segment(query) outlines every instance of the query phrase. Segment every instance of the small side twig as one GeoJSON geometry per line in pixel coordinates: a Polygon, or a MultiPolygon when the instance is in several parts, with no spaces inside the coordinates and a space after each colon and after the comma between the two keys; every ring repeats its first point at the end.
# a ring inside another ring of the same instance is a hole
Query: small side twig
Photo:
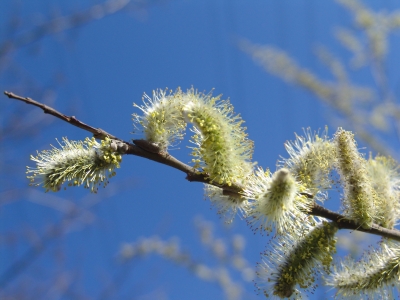
{"type": "Polygon", "coordinates": [[[73,116],[67,116],[48,106],[34,100],[28,97],[22,97],[10,92],[5,91],[4,94],[9,98],[19,100],[31,105],[41,108],[45,114],[49,114],[54,116],[64,121],[69,123],[74,126],[78,127],[87,131],[91,132],[96,138],[103,139],[107,136],[112,139],[119,140],[120,139],[110,134],[99,128],[95,128],[80,121],[73,116]]]}

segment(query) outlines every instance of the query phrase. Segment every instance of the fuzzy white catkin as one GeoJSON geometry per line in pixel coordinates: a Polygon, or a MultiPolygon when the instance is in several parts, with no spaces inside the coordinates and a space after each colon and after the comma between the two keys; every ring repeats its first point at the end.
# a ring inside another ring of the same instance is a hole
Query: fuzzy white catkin
{"type": "Polygon", "coordinates": [[[267,251],[263,254],[263,261],[258,264],[257,272],[258,278],[256,282],[257,286],[268,299],[290,298],[291,299],[302,299],[304,295],[302,289],[312,288],[317,274],[324,270],[328,270],[332,260],[332,256],[336,249],[335,244],[336,244],[335,235],[338,227],[333,223],[323,221],[310,230],[302,239],[297,240],[291,238],[290,234],[281,236],[279,240],[274,242],[273,250],[267,251]],[[298,285],[301,289],[297,288],[298,285]]]}
{"type": "Polygon", "coordinates": [[[274,227],[280,233],[291,232],[293,236],[298,236],[302,232],[303,224],[307,224],[307,217],[304,212],[309,210],[309,202],[306,197],[300,195],[301,185],[293,178],[288,169],[284,168],[277,171],[271,176],[269,171],[264,172],[260,167],[247,181],[243,194],[245,198],[252,200],[247,211],[247,221],[253,229],[262,231],[266,230],[271,232],[274,227]]]}
{"type": "Polygon", "coordinates": [[[367,169],[367,162],[358,151],[354,136],[351,132],[339,128],[336,133],[334,138],[335,142],[338,160],[337,169],[344,186],[344,197],[343,201],[346,215],[351,218],[359,222],[364,227],[368,227],[373,223],[380,223],[381,216],[378,212],[377,208],[380,205],[378,196],[371,183],[367,169]]]}
{"type": "Polygon", "coordinates": [[[94,138],[83,141],[71,141],[64,137],[59,144],[60,148],[54,147],[50,150],[39,151],[37,157],[31,156],[31,160],[37,163],[35,168],[27,167],[27,174],[33,174],[28,176],[32,185],[38,186],[41,185],[48,191],[59,191],[64,182],[69,182],[69,186],[75,186],[84,185],[85,188],[89,188],[93,192],[97,192],[98,186],[102,184],[106,186],[109,178],[115,175],[114,168],[119,168],[122,157],[112,140],[106,138],[99,144],[94,138]]]}
{"type": "Polygon", "coordinates": [[[349,299],[395,299],[394,294],[394,290],[399,290],[400,286],[399,278],[400,274],[400,248],[399,242],[389,242],[383,241],[379,250],[374,249],[366,252],[362,258],[356,261],[350,258],[345,259],[340,262],[335,264],[332,274],[326,280],[326,284],[336,288],[338,298],[349,299]]]}
{"type": "Polygon", "coordinates": [[[144,134],[147,141],[154,143],[163,150],[167,150],[168,148],[177,144],[184,137],[184,133],[186,126],[182,113],[182,91],[179,89],[174,93],[162,89],[153,91],[153,97],[144,94],[143,99],[143,105],[138,105],[134,103],[134,106],[140,109],[143,113],[143,115],[133,114],[133,120],[136,128],[140,125],[143,129],[144,134]]]}

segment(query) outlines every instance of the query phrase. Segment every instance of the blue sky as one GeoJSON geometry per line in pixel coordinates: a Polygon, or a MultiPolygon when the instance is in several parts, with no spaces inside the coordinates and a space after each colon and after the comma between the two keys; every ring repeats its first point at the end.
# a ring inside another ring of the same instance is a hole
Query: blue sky
{"type": "MultiPolygon", "coordinates": [[[[57,109],[95,127],[99,127],[125,140],[141,137],[132,133],[133,102],[140,103],[143,92],[150,95],[154,89],[194,88],[228,98],[246,122],[250,139],[255,142],[254,160],[273,171],[280,155],[288,157],[283,146],[285,141],[294,139],[294,132],[301,133],[304,128],[318,129],[330,124],[330,133],[334,132],[331,109],[317,100],[312,94],[295,88],[268,74],[237,46],[238,41],[243,38],[257,44],[272,44],[283,49],[296,58],[299,63],[313,70],[324,79],[331,76],[314,57],[313,47],[321,43],[346,60],[349,56],[332,36],[333,28],[338,25],[351,27],[350,13],[333,1],[240,1],[221,0],[181,1],[153,1],[140,11],[121,12],[55,35],[50,35],[8,54],[0,69],[0,89],[23,93],[39,101],[48,100],[57,109]]],[[[52,241],[24,273],[10,283],[9,290],[26,283],[27,289],[32,290],[36,280],[44,282],[63,272],[76,279],[73,288],[92,299],[100,299],[100,293],[109,280],[123,268],[115,260],[121,244],[133,242],[141,237],[157,235],[162,239],[179,238],[182,248],[215,267],[215,263],[201,246],[194,224],[197,215],[213,223],[220,238],[227,240],[236,233],[246,237],[245,257],[253,267],[269,242],[269,238],[252,232],[239,217],[228,230],[203,195],[202,184],[186,182],[184,174],[172,169],[138,157],[124,157],[121,167],[106,189],[93,196],[82,188],[70,188],[55,194],[45,194],[40,188],[27,188],[25,165],[32,165],[28,156],[55,143],[55,138],[84,139],[88,133],[41,113],[38,109],[4,98],[1,102],[2,111],[9,115],[24,106],[14,122],[21,120],[29,134],[21,139],[9,139],[1,146],[3,155],[1,194],[8,195],[15,190],[21,193],[17,199],[0,207],[0,227],[2,238],[0,246],[0,271],[5,269],[14,261],[23,256],[36,237],[42,236],[51,225],[61,221],[63,213],[37,202],[67,200],[79,205],[92,201],[100,201],[91,211],[94,217],[93,223],[76,227],[61,238],[52,241]],[[36,131],[31,129],[28,120],[43,118],[36,131]],[[11,235],[16,239],[10,246],[11,235]]],[[[189,271],[155,255],[151,255],[128,266],[129,271],[117,292],[109,299],[223,299],[223,293],[217,286],[195,278],[189,271]]],[[[65,15],[95,5],[97,1],[2,1],[0,5],[0,41],[14,38],[7,26],[11,16],[20,18],[24,30],[39,20],[46,20],[54,13],[65,15]]],[[[186,163],[190,161],[186,141],[170,153],[186,163]]],[[[396,1],[369,2],[373,8],[396,9],[396,1]]],[[[245,284],[245,299],[257,299],[252,282],[245,284]]],[[[321,299],[326,291],[322,289],[309,299],[321,299]]],[[[59,299],[47,290],[41,299],[59,299]]],[[[63,294],[60,299],[74,299],[71,295],[63,294]]],[[[332,198],[332,207],[340,207],[332,198]]],[[[2,127],[8,118],[1,118],[2,127]]],[[[398,79],[398,72],[390,78],[398,79]]],[[[234,279],[241,279],[236,271],[234,279]]],[[[369,81],[360,75],[359,80],[369,81]]]]}

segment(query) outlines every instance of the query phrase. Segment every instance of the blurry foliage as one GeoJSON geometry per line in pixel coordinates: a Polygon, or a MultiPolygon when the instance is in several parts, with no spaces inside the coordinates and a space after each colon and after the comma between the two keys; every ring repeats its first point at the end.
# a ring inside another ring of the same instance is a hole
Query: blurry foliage
{"type": "Polygon", "coordinates": [[[245,237],[241,235],[236,234],[228,238],[222,238],[215,236],[213,224],[200,218],[196,218],[195,222],[201,243],[202,251],[207,254],[207,259],[195,259],[189,251],[183,250],[178,238],[173,238],[167,241],[161,240],[158,236],[143,238],[131,243],[125,243],[121,248],[118,258],[121,263],[128,263],[134,260],[141,259],[146,256],[157,255],[187,269],[195,276],[199,279],[212,284],[217,284],[223,292],[226,299],[232,300],[243,299],[249,299],[250,295],[246,295],[246,290],[243,283],[252,283],[255,276],[254,270],[244,256],[245,242],[245,237]]]}
{"type": "Polygon", "coordinates": [[[350,52],[352,58],[346,63],[342,57],[338,57],[328,49],[322,46],[317,47],[315,55],[329,69],[333,79],[324,79],[308,68],[300,66],[290,54],[272,45],[257,45],[243,39],[240,44],[241,49],[246,52],[269,73],[280,78],[286,82],[302,88],[312,93],[320,100],[333,108],[336,114],[330,114],[335,120],[335,125],[342,126],[352,130],[376,151],[384,155],[388,154],[399,159],[398,153],[392,148],[394,136],[398,141],[398,133],[400,122],[400,107],[392,86],[388,76],[388,70],[391,35],[399,32],[400,26],[400,10],[389,12],[383,10],[373,11],[358,0],[337,0],[352,16],[355,24],[351,29],[339,27],[334,29],[334,35],[341,45],[350,52]],[[369,84],[357,83],[356,74],[360,70],[365,74],[370,74],[369,84]]]}

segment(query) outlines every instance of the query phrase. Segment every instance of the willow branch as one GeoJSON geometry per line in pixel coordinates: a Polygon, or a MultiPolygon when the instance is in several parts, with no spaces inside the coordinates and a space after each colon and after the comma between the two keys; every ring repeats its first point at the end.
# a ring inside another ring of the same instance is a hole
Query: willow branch
{"type": "MultiPolygon", "coordinates": [[[[27,97],[22,97],[6,91],[3,93],[11,99],[19,100],[31,105],[41,108],[45,113],[50,114],[72,125],[80,128],[93,134],[95,138],[103,139],[106,137],[120,141],[126,144],[128,148],[125,154],[135,155],[141,157],[166,165],[186,173],[186,179],[191,182],[200,182],[210,184],[222,188],[225,194],[241,196],[240,192],[244,189],[239,185],[221,185],[215,182],[211,181],[209,177],[192,167],[180,161],[165,151],[148,151],[155,146],[144,140],[133,140],[133,144],[125,141],[107,132],[100,128],[96,128],[82,122],[74,116],[67,116],[48,106],[27,97]]],[[[340,229],[347,229],[359,231],[381,236],[395,240],[400,241],[400,231],[388,229],[375,224],[368,228],[364,228],[356,221],[348,219],[344,216],[335,212],[329,210],[315,203],[309,214],[311,215],[323,217],[336,223],[340,229]]],[[[312,195],[306,194],[306,196],[313,198],[312,195]]]]}
{"type": "Polygon", "coordinates": [[[339,229],[344,229],[355,230],[384,237],[394,239],[392,240],[400,241],[400,231],[395,229],[390,229],[380,226],[376,224],[372,224],[370,228],[364,228],[357,222],[353,220],[349,219],[342,215],[325,208],[315,203],[310,213],[311,215],[323,217],[332,221],[336,223],[339,229]]]}
{"type": "MultiPolygon", "coordinates": [[[[53,108],[36,101],[28,97],[23,97],[10,92],[5,91],[4,94],[9,98],[25,102],[27,104],[41,108],[45,114],[49,114],[54,116],[59,119],[93,134],[94,138],[103,139],[106,137],[123,142],[128,146],[127,154],[138,156],[172,167],[183,172],[187,175],[186,179],[191,182],[197,182],[210,183],[210,180],[207,175],[201,173],[194,168],[180,161],[168,153],[163,151],[157,152],[156,153],[146,150],[152,146],[149,142],[142,140],[133,140],[137,145],[127,142],[111,134],[100,128],[93,127],[79,120],[74,116],[68,116],[61,113],[53,108]],[[144,146],[148,144],[147,148],[144,146]]],[[[226,185],[222,185],[212,182],[212,184],[230,192],[238,194],[242,187],[238,185],[234,185],[230,186],[226,185]]]]}

